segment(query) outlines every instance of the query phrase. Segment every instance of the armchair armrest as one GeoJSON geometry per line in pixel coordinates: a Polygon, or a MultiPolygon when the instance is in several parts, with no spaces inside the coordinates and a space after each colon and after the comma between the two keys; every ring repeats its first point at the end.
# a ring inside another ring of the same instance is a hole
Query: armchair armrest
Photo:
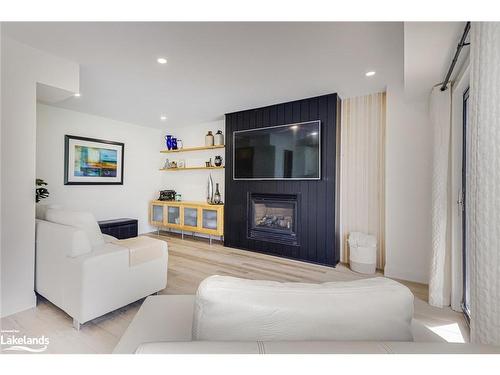
{"type": "Polygon", "coordinates": [[[35,290],[58,306],[62,308],[65,302],[65,292],[68,276],[76,271],[75,264],[71,261],[78,258],[79,254],[83,254],[90,253],[92,249],[84,232],[76,228],[41,220],[36,220],[36,269],[35,290]]]}
{"type": "Polygon", "coordinates": [[[36,241],[37,255],[44,256],[62,257],[66,256],[71,257],[76,257],[91,252],[92,250],[90,243],[85,232],[74,227],[63,225],[41,220],[37,220],[36,227],[36,241]]]}

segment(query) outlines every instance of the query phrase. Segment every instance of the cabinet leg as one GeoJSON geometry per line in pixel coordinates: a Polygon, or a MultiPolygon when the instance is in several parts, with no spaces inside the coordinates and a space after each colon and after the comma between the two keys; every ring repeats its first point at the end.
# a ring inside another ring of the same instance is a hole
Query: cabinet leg
{"type": "Polygon", "coordinates": [[[212,243],[212,238],[210,234],[209,236],[209,244],[211,247],[212,243]]]}
{"type": "Polygon", "coordinates": [[[184,232],[185,231],[181,230],[181,237],[183,241],[184,239],[184,232]]]}
{"type": "Polygon", "coordinates": [[[75,319],[73,319],[73,326],[75,330],[79,331],[80,329],[80,323],[75,319]]]}

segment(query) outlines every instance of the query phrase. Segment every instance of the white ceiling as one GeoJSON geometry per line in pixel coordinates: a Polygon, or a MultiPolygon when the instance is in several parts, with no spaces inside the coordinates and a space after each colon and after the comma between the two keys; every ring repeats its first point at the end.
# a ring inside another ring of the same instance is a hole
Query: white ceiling
{"type": "MultiPolygon", "coordinates": [[[[433,86],[443,81],[448,70],[456,50],[457,45],[464,31],[465,22],[405,22],[404,27],[404,69],[405,89],[407,93],[419,95],[425,92],[429,92],[433,86]]],[[[452,76],[452,80],[460,70],[461,65],[468,54],[469,48],[465,47],[462,51],[452,76]]]]}
{"type": "Polygon", "coordinates": [[[4,23],[4,33],[19,41],[61,57],[78,62],[81,66],[81,98],[71,98],[55,105],[62,107],[137,124],[167,129],[170,124],[186,125],[222,119],[224,113],[334,92],[338,92],[343,98],[385,90],[386,85],[396,79],[403,80],[403,23],[198,23],[49,23],[4,23]],[[157,57],[165,57],[169,60],[165,66],[156,62],[157,57]],[[374,70],[378,73],[372,78],[365,77],[365,71],[374,70]],[[160,114],[167,114],[167,122],[160,121],[160,114]]]}

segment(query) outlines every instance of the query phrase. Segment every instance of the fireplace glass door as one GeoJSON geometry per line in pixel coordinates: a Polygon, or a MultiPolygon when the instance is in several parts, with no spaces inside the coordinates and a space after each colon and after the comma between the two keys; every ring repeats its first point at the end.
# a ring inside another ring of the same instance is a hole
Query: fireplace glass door
{"type": "Polygon", "coordinates": [[[284,243],[294,245],[298,245],[297,227],[297,196],[293,195],[263,194],[251,194],[250,199],[248,223],[248,228],[249,238],[272,242],[284,243]]]}

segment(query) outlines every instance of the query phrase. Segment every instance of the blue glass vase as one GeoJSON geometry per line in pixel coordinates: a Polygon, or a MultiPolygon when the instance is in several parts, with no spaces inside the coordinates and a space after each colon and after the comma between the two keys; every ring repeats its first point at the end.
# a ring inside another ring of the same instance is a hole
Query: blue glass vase
{"type": "Polygon", "coordinates": [[[166,142],[166,146],[168,150],[171,150],[172,148],[172,136],[170,135],[166,135],[165,138],[166,142]]]}
{"type": "Polygon", "coordinates": [[[173,137],[175,138],[172,138],[172,148],[173,150],[177,150],[178,146],[177,145],[177,138],[173,137]]]}

